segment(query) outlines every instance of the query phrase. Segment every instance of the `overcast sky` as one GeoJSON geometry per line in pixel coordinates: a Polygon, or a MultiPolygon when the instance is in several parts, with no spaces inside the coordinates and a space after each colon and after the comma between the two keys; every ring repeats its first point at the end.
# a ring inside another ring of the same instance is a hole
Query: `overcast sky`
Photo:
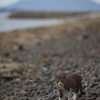
{"type": "MultiPolygon", "coordinates": [[[[14,4],[22,0],[0,0],[0,8],[3,7],[10,6],[8,5],[14,4]]],[[[100,4],[100,0],[90,0],[96,3],[100,4]]],[[[71,0],[73,1],[75,0],[71,0]]]]}

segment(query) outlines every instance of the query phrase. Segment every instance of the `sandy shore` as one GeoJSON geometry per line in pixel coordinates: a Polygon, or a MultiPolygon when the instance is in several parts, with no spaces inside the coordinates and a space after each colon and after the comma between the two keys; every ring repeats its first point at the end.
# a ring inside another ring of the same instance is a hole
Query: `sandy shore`
{"type": "Polygon", "coordinates": [[[63,18],[72,17],[73,15],[73,17],[77,16],[91,13],[92,12],[32,12],[34,11],[30,12],[18,11],[13,13],[8,17],[11,18],[43,18],[41,19],[46,18],[63,18]]]}
{"type": "Polygon", "coordinates": [[[86,74],[82,75],[83,80],[82,85],[83,83],[83,88],[86,94],[86,95],[83,96],[79,94],[78,99],[79,100],[100,100],[100,54],[100,22],[100,18],[95,18],[97,19],[86,19],[74,22],[74,23],[65,24],[54,26],[37,28],[33,29],[34,28],[24,30],[20,30],[4,33],[0,33],[0,87],[0,99],[3,100],[58,100],[57,98],[57,94],[56,89],[54,85],[54,76],[56,72],[62,71],[66,72],[68,74],[79,71],[86,74]]]}

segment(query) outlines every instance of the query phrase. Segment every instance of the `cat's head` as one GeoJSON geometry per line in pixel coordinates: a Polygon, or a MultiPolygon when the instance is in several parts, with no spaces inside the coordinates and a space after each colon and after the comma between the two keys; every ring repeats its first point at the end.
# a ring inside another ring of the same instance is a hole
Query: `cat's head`
{"type": "Polygon", "coordinates": [[[66,76],[66,74],[65,73],[61,73],[56,75],[55,76],[55,81],[56,83],[60,82],[64,83],[66,76]]]}

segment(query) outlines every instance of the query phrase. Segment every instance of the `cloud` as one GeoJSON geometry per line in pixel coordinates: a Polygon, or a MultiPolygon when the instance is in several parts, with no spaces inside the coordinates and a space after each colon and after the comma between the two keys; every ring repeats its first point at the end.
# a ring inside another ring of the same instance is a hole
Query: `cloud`
{"type": "Polygon", "coordinates": [[[100,0],[90,0],[96,3],[100,4],[100,0]]]}
{"type": "Polygon", "coordinates": [[[21,0],[0,0],[0,8],[8,6],[12,4],[14,4],[20,1],[21,0]]]}

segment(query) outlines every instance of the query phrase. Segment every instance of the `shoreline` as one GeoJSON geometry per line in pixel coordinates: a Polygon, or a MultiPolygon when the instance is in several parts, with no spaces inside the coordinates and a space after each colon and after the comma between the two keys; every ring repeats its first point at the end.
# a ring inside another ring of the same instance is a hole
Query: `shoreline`
{"type": "MultiPolygon", "coordinates": [[[[46,14],[45,13],[47,12],[42,13],[41,11],[41,13],[39,12],[35,12],[39,14],[38,18],[41,14],[46,17],[45,19],[43,18],[44,19],[40,18],[42,19],[35,18],[37,19],[29,18],[30,17],[25,18],[21,19],[23,18],[9,18],[9,16],[13,14],[14,13],[9,14],[11,13],[7,14],[9,15],[8,18],[6,18],[5,19],[1,17],[2,23],[1,25],[0,23],[1,27],[1,31],[0,33],[5,32],[15,31],[20,30],[35,28],[44,27],[54,26],[58,24],[70,23],[74,23],[74,21],[78,20],[91,19],[100,17],[100,13],[99,12],[97,13],[98,12],[80,13],[71,13],[67,14],[69,13],[63,13],[68,16],[66,18],[62,18],[58,19],[57,16],[56,16],[54,20],[54,15],[52,16],[53,18],[47,19],[47,16],[44,15],[46,14]]],[[[25,13],[28,15],[32,17],[31,14],[27,14],[28,12],[25,13]]],[[[64,17],[65,16],[61,15],[60,11],[58,14],[59,14],[64,17]]],[[[52,15],[52,11],[51,13],[48,14],[52,15]]],[[[22,15],[21,17],[23,17],[22,15]]],[[[19,12],[18,13],[19,15],[19,12]]],[[[56,15],[56,12],[55,14],[56,15]]],[[[6,15],[5,18],[6,16],[7,17],[6,15]]]]}
{"type": "Polygon", "coordinates": [[[28,12],[22,11],[17,11],[13,13],[8,17],[11,18],[40,18],[44,19],[45,18],[59,18],[57,19],[62,18],[72,17],[73,15],[73,17],[77,16],[91,13],[92,12],[42,12],[36,11],[38,12],[32,11],[28,12]]]}

